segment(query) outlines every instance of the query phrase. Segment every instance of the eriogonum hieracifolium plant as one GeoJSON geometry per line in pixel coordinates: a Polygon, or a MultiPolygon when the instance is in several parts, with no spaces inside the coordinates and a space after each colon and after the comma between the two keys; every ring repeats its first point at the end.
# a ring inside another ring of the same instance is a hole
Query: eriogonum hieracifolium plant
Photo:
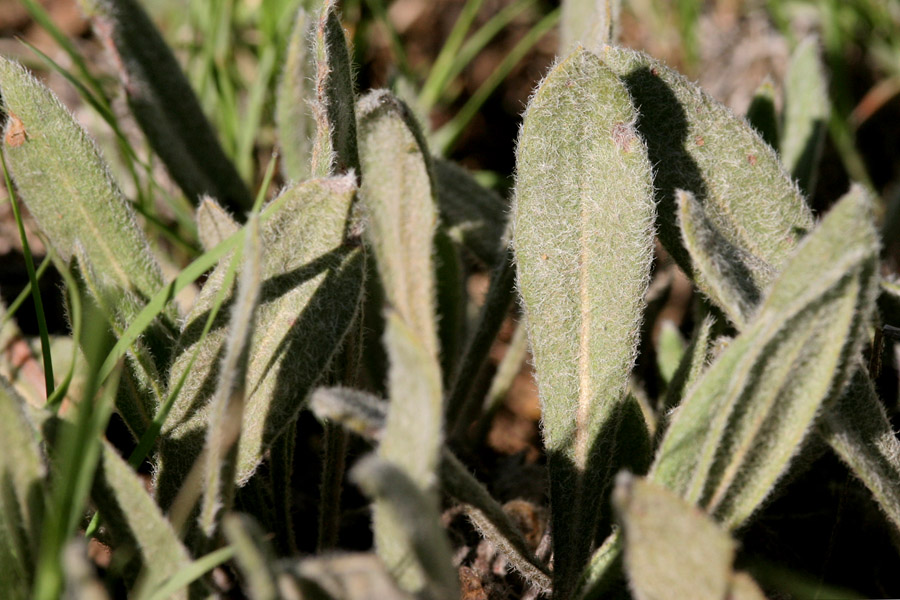
{"type": "MultiPolygon", "coordinates": [[[[900,534],[900,446],[875,385],[877,302],[888,320],[900,304],[898,286],[881,278],[873,194],[856,184],[817,220],[809,206],[830,109],[816,39],[801,40],[788,67],[781,112],[771,82],[760,87],[744,120],[676,71],[646,54],[614,45],[619,3],[569,0],[562,5],[560,55],[527,104],[516,150],[516,175],[510,203],[433,150],[447,140],[415,117],[436,103],[436,82],[459,67],[446,55],[417,99],[409,82],[397,86],[409,104],[386,89],[357,94],[351,53],[335,0],[294,2],[273,104],[283,190],[266,199],[277,161],[272,161],[255,200],[219,141],[175,56],[137,0],[83,0],[85,10],[118,68],[121,91],[147,142],[187,201],[179,210],[193,215],[197,255],[168,282],[163,274],[177,261],[142,225],[147,221],[175,236],[153,209],[128,197],[160,190],[119,183],[96,144],[50,91],[17,62],[0,57],[4,168],[12,201],[27,206],[65,283],[71,337],[41,341],[48,375],[46,397],[34,392],[4,363],[0,378],[0,585],[9,598],[104,597],[113,590],[138,598],[185,598],[237,592],[251,598],[457,599],[471,556],[452,514],[466,515],[468,531],[503,556],[521,593],[530,597],[753,600],[780,584],[740,562],[740,537],[774,494],[830,449],[866,487],[894,535],[900,534]],[[530,349],[540,400],[549,510],[520,500],[506,503],[472,473],[479,443],[530,349]],[[652,399],[634,372],[649,322],[656,240],[699,291],[691,341],[664,322],[655,356],[660,382],[652,399]],[[345,478],[371,502],[372,551],[338,551],[348,518],[345,478]],[[492,379],[484,381],[489,350],[517,299],[522,321],[492,379]],[[312,479],[318,495],[315,526],[295,526],[294,489],[312,479]],[[488,270],[491,283],[479,312],[472,311],[464,292],[466,264],[488,270]],[[85,536],[111,552],[104,582],[86,556],[85,536]],[[103,437],[114,412],[132,440],[121,448],[103,437]],[[203,278],[189,307],[174,299],[203,278]]],[[[135,181],[153,173],[122,133],[102,86],[78,88],[111,126],[135,181]]],[[[448,45],[458,49],[480,3],[469,2],[448,45]]],[[[20,336],[4,308],[0,342],[20,336]]]]}

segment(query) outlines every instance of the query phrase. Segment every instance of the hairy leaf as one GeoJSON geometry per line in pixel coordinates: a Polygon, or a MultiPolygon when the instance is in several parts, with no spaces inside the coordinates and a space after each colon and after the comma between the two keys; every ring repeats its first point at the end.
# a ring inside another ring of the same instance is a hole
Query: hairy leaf
{"type": "Polygon", "coordinates": [[[560,54],[564,55],[573,50],[576,44],[580,44],[589,50],[594,51],[601,49],[604,44],[613,43],[618,35],[621,0],[565,0],[562,4],[562,12],[560,28],[560,54]]]}
{"type": "Polygon", "coordinates": [[[780,164],[776,154],[750,126],[685,78],[659,61],[639,52],[607,46],[600,53],[603,62],[618,75],[627,87],[640,111],[636,127],[646,141],[650,160],[655,169],[654,184],[658,203],[660,239],[682,269],[694,279],[702,291],[709,294],[710,285],[704,273],[697,273],[683,244],[677,217],[676,189],[681,189],[693,194],[706,219],[728,244],[737,249],[740,257],[753,257],[743,266],[756,292],[751,300],[760,301],[796,243],[813,225],[812,216],[800,193],[780,164]]]}
{"type": "MultiPolygon", "coordinates": [[[[235,479],[241,486],[252,475],[270,444],[293,419],[332,358],[356,314],[362,288],[364,263],[360,247],[346,236],[347,219],[356,188],[351,176],[314,180],[286,189],[273,203],[261,232],[261,245],[265,252],[262,261],[262,278],[256,327],[250,347],[245,406],[235,479]]],[[[226,340],[225,316],[204,339],[197,339],[225,277],[208,280],[189,316],[181,339],[179,353],[170,375],[171,384],[178,381],[195,351],[200,352],[163,428],[158,479],[160,504],[166,508],[202,448],[210,409],[209,401],[214,389],[226,340]]]]}
{"type": "Polygon", "coordinates": [[[24,401],[4,378],[0,377],[0,438],[5,446],[0,455],[0,586],[10,598],[28,598],[37,558],[42,525],[42,517],[46,501],[45,478],[46,470],[39,446],[38,432],[26,415],[24,401]]]}
{"type": "Polygon", "coordinates": [[[238,231],[240,227],[231,215],[212,198],[206,195],[201,201],[196,213],[196,220],[199,240],[204,249],[208,251],[214,248],[220,243],[238,231]]]}
{"type": "Polygon", "coordinates": [[[824,400],[839,395],[848,377],[850,360],[860,348],[865,324],[873,307],[876,281],[877,237],[871,222],[871,201],[861,188],[854,188],[829,213],[816,230],[802,242],[785,267],[752,324],[723,351],[681,404],[661,445],[651,476],[688,500],[706,508],[729,528],[740,526],[769,493],[799,447],[824,400]]]}
{"type": "Polygon", "coordinates": [[[434,298],[433,240],[437,219],[437,211],[432,184],[430,159],[426,147],[407,107],[385,91],[373,91],[362,98],[358,104],[359,137],[362,183],[360,194],[367,216],[367,234],[373,249],[387,302],[420,337],[427,352],[436,356],[437,350],[434,298]]]}
{"type": "Polygon", "coordinates": [[[482,186],[463,168],[447,160],[435,159],[433,164],[438,205],[442,226],[452,239],[464,247],[487,267],[495,266],[503,256],[504,246],[503,236],[507,218],[507,203],[503,198],[482,186]]]}
{"type": "Polygon", "coordinates": [[[276,93],[275,119],[281,158],[281,169],[286,179],[300,182],[310,177],[312,165],[313,141],[316,134],[316,119],[314,114],[316,67],[313,55],[312,42],[317,22],[314,13],[309,13],[301,7],[297,12],[285,55],[281,76],[276,93]]]}
{"type": "Polygon", "coordinates": [[[235,212],[247,210],[252,206],[252,197],[234,166],[226,156],[196,97],[173,54],[152,22],[136,0],[79,0],[92,20],[95,32],[105,44],[120,70],[120,76],[131,110],[155,151],[165,164],[170,174],[192,202],[197,203],[204,194],[212,196],[235,212]]]}
{"type": "Polygon", "coordinates": [[[782,162],[806,193],[812,194],[815,189],[819,159],[823,148],[827,125],[831,109],[825,72],[819,53],[818,39],[813,36],[802,40],[792,54],[784,84],[785,102],[783,114],[783,136],[781,142],[781,154],[782,162]]]}
{"type": "Polygon", "coordinates": [[[650,166],[643,141],[633,127],[637,116],[624,85],[596,56],[580,49],[554,67],[537,90],[526,112],[518,146],[513,241],[518,268],[518,284],[525,311],[543,411],[543,435],[549,462],[554,540],[554,590],[562,599],[568,595],[586,561],[604,502],[603,496],[615,467],[609,459],[627,402],[626,385],[634,361],[652,254],[654,208],[650,166]]]}
{"type": "Polygon", "coordinates": [[[237,452],[246,397],[246,379],[249,360],[248,353],[254,330],[254,318],[259,298],[262,273],[259,222],[258,214],[253,213],[247,222],[243,250],[243,262],[230,318],[227,337],[223,346],[224,353],[219,369],[219,377],[216,389],[210,401],[210,409],[203,460],[205,461],[203,491],[199,522],[205,536],[211,540],[217,529],[221,514],[230,509],[233,498],[237,452]]]}
{"type": "Polygon", "coordinates": [[[780,124],[775,104],[776,91],[772,80],[767,77],[757,88],[747,110],[746,117],[749,124],[759,133],[763,140],[773,148],[778,149],[780,145],[780,124]]]}
{"type": "MultiPolygon", "coordinates": [[[[422,580],[416,591],[425,593],[427,597],[450,600],[459,597],[457,574],[452,562],[450,546],[440,521],[436,500],[432,495],[423,493],[421,486],[409,478],[404,469],[387,460],[370,455],[358,463],[351,471],[351,477],[368,496],[381,501],[376,504],[376,511],[381,511],[396,527],[393,532],[396,537],[385,538],[375,542],[381,544],[379,552],[384,550],[388,556],[402,558],[402,562],[390,569],[403,587],[405,576],[394,569],[405,563],[412,563],[421,574],[422,580]],[[393,546],[394,550],[386,550],[385,544],[393,546]]],[[[411,567],[404,565],[404,569],[408,572],[411,567]]]]}
{"type": "Polygon", "coordinates": [[[316,101],[313,107],[317,128],[312,157],[312,174],[317,177],[345,173],[349,170],[359,171],[360,159],[357,144],[356,103],[352,67],[346,37],[337,12],[337,0],[326,0],[322,6],[315,34],[314,50],[316,66],[316,101]]]}

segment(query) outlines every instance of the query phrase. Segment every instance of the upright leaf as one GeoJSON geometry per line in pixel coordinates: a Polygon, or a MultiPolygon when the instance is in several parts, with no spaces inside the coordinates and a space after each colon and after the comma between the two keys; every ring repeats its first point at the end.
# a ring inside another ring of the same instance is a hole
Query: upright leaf
{"type": "Polygon", "coordinates": [[[95,32],[105,44],[119,68],[121,81],[127,96],[129,106],[154,150],[165,164],[170,174],[192,202],[197,203],[204,194],[212,196],[235,212],[247,211],[252,205],[252,197],[234,166],[226,156],[196,97],[173,54],[152,22],[136,0],[81,0],[82,7],[92,20],[95,32]]]}
{"type": "Polygon", "coordinates": [[[574,49],[575,45],[579,44],[592,51],[600,50],[605,44],[614,43],[618,34],[619,24],[619,16],[621,9],[621,0],[563,0],[562,5],[562,12],[560,28],[560,54],[565,55],[574,49]]]}
{"type": "MultiPolygon", "coordinates": [[[[347,219],[356,188],[351,176],[314,180],[288,188],[271,206],[261,232],[261,246],[266,251],[262,261],[262,283],[248,367],[245,405],[235,478],[241,486],[253,473],[274,439],[290,424],[341,343],[357,311],[363,280],[363,257],[357,242],[347,238],[347,219]]],[[[224,278],[208,281],[190,314],[181,337],[179,352],[170,374],[170,383],[177,383],[195,352],[199,353],[163,427],[158,476],[158,497],[165,508],[202,449],[211,407],[209,403],[219,371],[226,337],[224,316],[205,338],[197,340],[224,278]]]]}
{"type": "Polygon", "coordinates": [[[781,142],[781,158],[786,168],[797,181],[801,189],[811,195],[815,189],[819,159],[820,159],[831,109],[828,92],[827,80],[819,53],[819,45],[816,37],[812,36],[804,39],[795,49],[791,57],[784,85],[785,103],[783,114],[783,136],[781,142]]]}
{"type": "Polygon", "coordinates": [[[239,226],[231,215],[214,199],[207,196],[202,199],[196,213],[197,228],[199,240],[205,250],[210,250],[239,230],[239,226]]]}
{"type": "Polygon", "coordinates": [[[437,342],[434,309],[433,241],[437,218],[437,211],[432,183],[430,158],[420,134],[407,107],[384,90],[371,92],[361,99],[358,106],[359,140],[362,182],[360,196],[367,214],[367,234],[374,251],[376,262],[388,303],[418,336],[429,354],[437,356],[437,342]]]}
{"type": "Polygon", "coordinates": [[[518,265],[518,284],[525,311],[543,411],[543,435],[549,461],[554,545],[554,593],[561,598],[569,597],[588,555],[614,468],[610,460],[621,418],[627,408],[626,384],[634,361],[652,255],[654,207],[651,168],[643,141],[633,127],[637,116],[625,86],[595,55],[579,49],[554,67],[539,87],[527,109],[518,145],[513,244],[518,265]]]}
{"type": "Polygon", "coordinates": [[[280,597],[277,588],[277,577],[274,567],[276,560],[274,555],[258,525],[249,515],[232,514],[225,517],[223,521],[223,529],[228,541],[235,549],[235,558],[239,569],[247,584],[246,592],[251,600],[276,600],[280,597]]]}
{"type": "Polygon", "coordinates": [[[311,175],[313,143],[316,132],[316,119],[313,113],[315,94],[314,82],[316,77],[316,67],[311,45],[316,27],[316,15],[301,8],[297,12],[289,39],[281,75],[276,94],[275,120],[281,157],[281,169],[286,179],[296,181],[307,179],[311,175]]]}
{"type": "MultiPolygon", "coordinates": [[[[677,72],[645,54],[626,49],[607,46],[600,53],[603,62],[618,75],[627,87],[640,111],[636,127],[647,143],[649,158],[655,169],[654,186],[658,203],[660,239],[683,270],[691,276],[704,293],[710,294],[709,274],[695,269],[683,244],[677,217],[676,189],[682,189],[693,194],[706,219],[726,243],[737,249],[736,256],[749,259],[739,266],[747,275],[760,301],[797,241],[813,226],[812,216],[799,191],[781,165],[775,152],[749,125],[677,72]]],[[[738,311],[729,311],[729,317],[743,314],[738,311]]]]}
{"type": "MultiPolygon", "coordinates": [[[[76,257],[82,268],[82,279],[94,299],[103,309],[115,332],[121,333],[143,306],[163,286],[161,271],[135,218],[134,211],[123,196],[94,143],[53,94],[16,63],[0,58],[0,93],[8,116],[3,151],[20,194],[65,268],[76,257]],[[9,136],[13,128],[22,133],[21,139],[9,136]]],[[[177,310],[170,302],[158,319],[146,330],[141,342],[131,345],[130,363],[134,367],[136,380],[144,389],[120,396],[119,407],[123,414],[140,415],[128,423],[136,433],[142,431],[149,420],[147,414],[156,398],[153,382],[168,367],[170,342],[176,331],[177,310]]]]}
{"type": "Polygon", "coordinates": [[[345,173],[350,170],[359,171],[360,160],[357,145],[356,103],[353,76],[353,70],[345,34],[337,10],[337,0],[325,0],[321,9],[315,35],[314,49],[316,65],[316,101],[313,107],[317,127],[312,158],[312,175],[319,176],[345,173]]]}
{"type": "MultiPolygon", "coordinates": [[[[453,565],[450,546],[443,529],[434,499],[425,494],[420,486],[410,479],[403,469],[384,459],[369,456],[358,463],[351,472],[351,477],[369,497],[382,501],[377,505],[379,510],[390,514],[390,520],[398,525],[395,533],[396,537],[382,541],[396,546],[403,554],[404,562],[413,562],[424,577],[419,592],[430,598],[451,600],[459,597],[458,576],[453,565]]],[[[399,581],[403,587],[403,575],[399,574],[399,581]]]]}
{"type": "Polygon", "coordinates": [[[217,530],[221,514],[230,509],[233,497],[238,442],[240,437],[246,392],[246,378],[249,359],[248,354],[254,328],[254,317],[259,297],[261,280],[261,254],[258,213],[253,213],[248,220],[243,247],[243,263],[233,305],[216,389],[210,401],[210,412],[203,458],[205,462],[204,471],[203,497],[200,510],[199,523],[206,538],[211,539],[217,530]]]}
{"type": "Polygon", "coordinates": [[[871,202],[861,188],[855,188],[831,210],[816,230],[802,242],[774,284],[755,321],[723,351],[681,404],[661,445],[650,477],[711,512],[731,529],[744,522],[769,493],[799,447],[824,400],[839,395],[850,373],[849,367],[864,338],[864,326],[872,311],[876,287],[877,237],[871,222],[871,202]]]}
{"type": "Polygon", "coordinates": [[[37,430],[26,416],[24,402],[5,379],[0,376],[0,436],[5,447],[0,454],[0,586],[9,597],[25,599],[30,596],[30,584],[33,580],[42,523],[42,516],[46,500],[45,481],[46,467],[38,444],[39,440],[37,430]]]}
{"type": "MultiPolygon", "coordinates": [[[[396,466],[416,487],[424,500],[436,510],[437,469],[443,437],[443,401],[436,329],[434,268],[432,256],[437,215],[429,158],[424,142],[406,106],[385,91],[374,91],[361,99],[358,106],[359,140],[362,185],[360,195],[367,217],[367,232],[375,257],[387,305],[384,342],[390,361],[388,376],[389,412],[378,453],[381,458],[396,466]]],[[[428,575],[419,564],[407,560],[411,551],[400,514],[386,500],[376,500],[374,514],[374,533],[379,554],[391,570],[396,572],[402,588],[418,592],[427,585],[428,575]]]]}
{"type": "Polygon", "coordinates": [[[619,476],[613,498],[613,502],[621,522],[625,540],[625,564],[635,600],[679,600],[685,598],[700,600],[710,600],[763,598],[752,579],[744,573],[734,573],[732,568],[736,547],[736,542],[707,515],[663,487],[646,480],[625,474],[619,476]]]}

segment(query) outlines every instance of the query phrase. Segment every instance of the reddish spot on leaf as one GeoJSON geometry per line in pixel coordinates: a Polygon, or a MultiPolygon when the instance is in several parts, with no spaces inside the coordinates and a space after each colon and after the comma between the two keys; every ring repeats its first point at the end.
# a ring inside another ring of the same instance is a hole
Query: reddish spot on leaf
{"type": "Polygon", "coordinates": [[[696,146],[700,147],[704,145],[705,141],[703,137],[699,135],[695,137],[695,142],[696,146]]]}
{"type": "Polygon", "coordinates": [[[751,166],[755,166],[757,164],[757,160],[756,156],[751,154],[752,155],[748,155],[747,159],[749,163],[751,166]]]}
{"type": "Polygon", "coordinates": [[[548,255],[544,253],[545,254],[541,254],[541,259],[545,261],[549,259],[548,255]]]}
{"type": "Polygon", "coordinates": [[[650,71],[653,76],[658,76],[658,70],[654,67],[653,66],[650,70],[650,71]]]}
{"type": "Polygon", "coordinates": [[[635,132],[631,125],[623,123],[617,123],[613,127],[612,134],[613,139],[619,149],[625,152],[630,152],[631,144],[635,137],[635,132]]]}
{"type": "Polygon", "coordinates": [[[9,123],[5,137],[6,144],[11,147],[18,147],[25,143],[27,139],[27,135],[24,124],[22,122],[12,111],[9,111],[9,123]]]}

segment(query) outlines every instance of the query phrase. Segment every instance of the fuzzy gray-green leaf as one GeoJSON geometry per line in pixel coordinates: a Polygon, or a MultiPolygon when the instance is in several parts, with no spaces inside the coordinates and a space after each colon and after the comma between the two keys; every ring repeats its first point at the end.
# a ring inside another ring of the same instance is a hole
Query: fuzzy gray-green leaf
{"type": "Polygon", "coordinates": [[[3,149],[18,190],[38,224],[63,261],[69,262],[80,244],[93,265],[100,269],[110,284],[147,300],[162,286],[161,272],[144,235],[138,226],[132,209],[122,194],[93,142],[54,95],[16,63],[0,57],[0,87],[5,111],[10,115],[4,133],[20,126],[25,131],[24,138],[13,141],[6,135],[3,149]]]}
{"type": "Polygon", "coordinates": [[[900,442],[864,368],[860,365],[841,397],[828,407],[819,425],[819,429],[830,446],[872,493],[882,510],[894,526],[896,531],[900,531],[900,442]]]}
{"type": "Polygon", "coordinates": [[[437,211],[432,185],[430,159],[420,133],[414,127],[411,114],[405,105],[385,91],[373,91],[361,99],[358,106],[358,125],[362,183],[360,194],[367,216],[367,231],[388,303],[421,338],[427,353],[437,356],[437,344],[434,301],[433,239],[437,220],[437,211]]]}
{"type": "Polygon", "coordinates": [[[621,9],[621,0],[563,0],[562,5],[562,11],[560,29],[560,55],[566,55],[579,44],[592,51],[599,50],[605,44],[613,43],[618,34],[619,24],[619,16],[621,9]]]}
{"type": "Polygon", "coordinates": [[[433,163],[438,205],[442,226],[452,239],[467,249],[486,266],[491,267],[497,264],[503,255],[504,247],[503,235],[506,225],[508,204],[497,194],[483,187],[463,168],[447,160],[435,159],[433,163]]]}
{"type": "MultiPolygon", "coordinates": [[[[378,451],[378,456],[396,466],[417,489],[420,496],[436,506],[437,500],[438,467],[443,439],[443,412],[441,374],[436,358],[426,345],[419,332],[408,325],[399,312],[389,309],[386,316],[385,345],[390,361],[388,384],[390,402],[387,418],[378,451]]],[[[376,500],[373,515],[373,527],[378,554],[390,569],[395,572],[402,587],[409,591],[417,591],[423,584],[428,575],[419,571],[416,563],[408,563],[409,547],[404,545],[403,529],[406,525],[396,520],[400,516],[389,502],[376,500]]]]}
{"type": "Polygon", "coordinates": [[[634,129],[636,113],[624,84],[594,55],[580,49],[554,67],[539,87],[526,112],[518,146],[513,245],[518,266],[518,284],[525,311],[543,411],[543,436],[549,459],[555,554],[554,592],[565,598],[587,558],[611,470],[608,459],[626,400],[626,385],[634,360],[652,254],[654,208],[650,166],[643,141],[634,129]]]}
{"type": "Polygon", "coordinates": [[[819,160],[822,152],[831,107],[829,101],[827,80],[819,53],[818,38],[808,37],[799,44],[792,54],[784,84],[785,102],[783,114],[783,136],[781,140],[781,160],[806,193],[812,194],[815,188],[819,160]]]}
{"type": "Polygon", "coordinates": [[[5,379],[0,376],[0,437],[3,441],[4,448],[0,455],[0,587],[13,598],[27,598],[38,557],[38,546],[41,535],[43,510],[46,503],[44,481],[46,470],[39,446],[37,430],[27,417],[24,402],[5,379]]]}
{"type": "Polygon", "coordinates": [[[91,17],[95,31],[115,59],[131,110],[155,151],[165,164],[170,174],[192,202],[197,203],[202,195],[208,194],[234,211],[248,210],[252,204],[252,197],[234,166],[226,156],[217,139],[175,57],[150,19],[136,0],[80,0],[87,14],[91,17]]]}
{"type": "Polygon", "coordinates": [[[714,319],[707,316],[696,329],[690,344],[684,352],[681,361],[668,384],[664,400],[660,409],[664,415],[680,403],[684,395],[699,379],[707,363],[714,319]]]}
{"type": "Polygon", "coordinates": [[[724,600],[729,589],[736,544],[727,533],[699,509],[687,503],[669,490],[653,482],[623,474],[619,476],[613,496],[613,504],[621,522],[624,535],[624,557],[631,590],[636,600],[680,600],[688,597],[697,600],[724,600]]]}
{"type": "MultiPolygon", "coordinates": [[[[361,248],[346,239],[347,219],[356,188],[351,175],[338,178],[312,180],[289,188],[266,208],[261,236],[263,249],[262,280],[256,326],[250,350],[245,408],[237,464],[236,482],[243,484],[255,470],[268,447],[297,414],[316,381],[321,377],[357,312],[364,276],[364,263],[361,248]]],[[[163,428],[158,494],[165,507],[202,448],[209,412],[209,400],[214,386],[226,335],[224,317],[203,340],[197,340],[223,280],[218,279],[206,285],[189,315],[180,344],[179,354],[170,374],[170,382],[177,382],[196,349],[200,352],[163,428]]]]}
{"type": "Polygon", "coordinates": [[[732,244],[709,217],[702,205],[692,193],[677,189],[678,220],[684,246],[690,256],[697,285],[729,318],[739,328],[743,328],[752,317],[755,310],[764,295],[764,290],[760,289],[760,277],[767,281],[772,275],[772,267],[742,247],[732,244]]]}
{"type": "Polygon", "coordinates": [[[301,181],[311,176],[313,143],[316,132],[316,121],[313,111],[316,71],[311,45],[316,27],[315,15],[300,8],[297,13],[287,47],[280,81],[276,93],[275,119],[281,158],[281,169],[288,180],[301,181]]]}
{"type": "Polygon", "coordinates": [[[261,275],[261,254],[258,213],[253,213],[248,220],[243,246],[243,262],[228,327],[228,335],[223,346],[224,354],[219,369],[219,379],[210,403],[209,421],[203,458],[205,462],[204,471],[203,496],[200,507],[199,524],[205,536],[210,540],[215,534],[221,514],[230,509],[233,498],[237,454],[236,450],[240,435],[246,392],[246,378],[249,360],[248,354],[254,328],[254,318],[260,293],[261,275]]]}
{"type": "Polygon", "coordinates": [[[208,196],[202,199],[196,213],[196,221],[199,241],[205,250],[210,250],[238,231],[240,227],[231,215],[214,199],[208,196]]]}
{"type": "Polygon", "coordinates": [[[396,582],[384,565],[375,555],[367,553],[345,553],[304,559],[285,565],[286,574],[279,579],[279,588],[287,598],[308,598],[318,600],[413,600],[418,597],[404,592],[398,588],[396,582]]]}
{"type": "MultiPolygon", "coordinates": [[[[98,466],[91,493],[92,500],[103,515],[103,519],[116,544],[131,545],[139,552],[140,563],[143,567],[143,589],[152,589],[190,563],[190,557],[168,520],[164,517],[156,503],[146,490],[143,482],[132,469],[118,454],[115,448],[104,440],[98,466]]],[[[184,591],[176,597],[186,598],[188,592],[184,591]]]]}
{"type": "Polygon", "coordinates": [[[421,579],[411,591],[425,594],[430,598],[451,600],[459,597],[457,573],[453,565],[450,546],[440,520],[436,499],[433,495],[423,492],[421,485],[411,480],[403,468],[396,465],[391,461],[369,456],[360,461],[351,471],[351,477],[368,496],[377,500],[376,511],[395,524],[394,536],[376,541],[379,545],[379,553],[384,552],[401,560],[398,564],[385,563],[403,587],[408,588],[408,576],[396,570],[402,565],[407,575],[412,569],[420,573],[421,579]],[[392,549],[388,550],[384,544],[390,545],[392,549]]]}
{"type": "Polygon", "coordinates": [[[849,364],[862,343],[865,323],[873,307],[876,283],[877,237],[871,221],[871,202],[861,188],[855,188],[839,202],[790,258],[753,323],[724,350],[681,404],[661,445],[651,476],[688,500],[705,507],[730,529],[738,526],[757,508],[786,468],[826,398],[839,394],[849,375],[849,364]]]}
{"type": "Polygon", "coordinates": [[[360,161],[357,142],[356,105],[353,76],[353,69],[345,35],[337,10],[337,0],[326,0],[321,9],[315,35],[314,50],[316,65],[316,101],[313,107],[317,126],[312,159],[312,175],[323,176],[344,173],[351,169],[358,172],[360,161]]]}
{"type": "Polygon", "coordinates": [[[781,165],[775,152],[750,126],[685,78],[659,61],[639,52],[607,46],[599,53],[605,64],[618,74],[641,110],[636,127],[647,143],[650,160],[655,169],[654,184],[658,203],[660,239],[681,267],[705,290],[709,287],[695,270],[683,245],[677,217],[676,189],[682,189],[693,194],[708,220],[723,239],[745,256],[753,287],[762,292],[761,299],[798,240],[812,228],[813,218],[801,194],[781,165]]]}

